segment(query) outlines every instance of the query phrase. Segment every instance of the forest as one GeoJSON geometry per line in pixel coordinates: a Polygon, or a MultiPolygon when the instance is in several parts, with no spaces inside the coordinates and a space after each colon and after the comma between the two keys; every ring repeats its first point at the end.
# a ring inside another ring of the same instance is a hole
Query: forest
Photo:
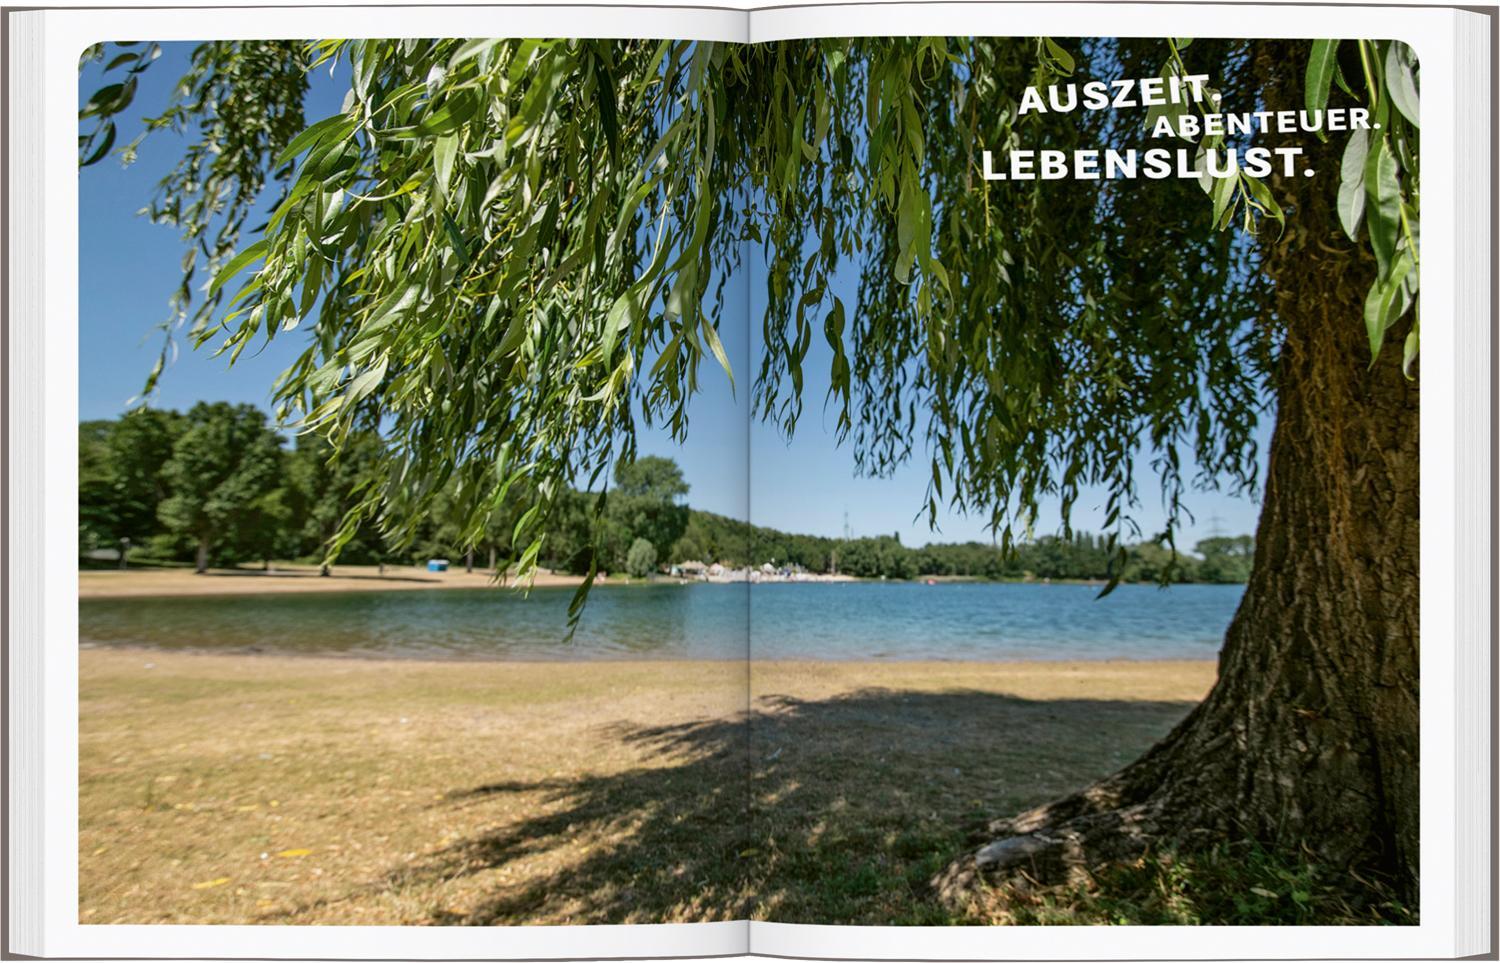
{"type": "MultiPolygon", "coordinates": [[[[128,539],[129,564],[268,565],[275,561],[321,562],[359,488],[360,472],[381,441],[373,436],[348,442],[337,452],[321,435],[299,434],[290,445],[255,406],[204,402],[185,413],[146,408],[115,419],[80,423],[79,551],[86,564],[115,564],[123,539],[128,539]]],[[[790,533],[691,508],[685,501],[690,489],[675,461],[657,455],[617,464],[607,496],[570,489],[546,523],[539,563],[557,571],[585,575],[596,560],[599,571],[645,575],[685,561],[718,562],[730,568],[770,565],[866,578],[953,577],[1004,580],[1109,580],[1121,563],[1105,537],[1079,531],[1014,541],[1009,550],[985,541],[904,546],[898,534],[842,538],[790,533]]],[[[473,554],[463,547],[456,492],[448,492],[404,546],[386,537],[374,522],[363,523],[337,554],[348,564],[417,564],[438,556],[489,569],[514,558],[517,513],[508,506],[493,513],[473,554]]],[[[1120,581],[1243,583],[1250,573],[1254,539],[1243,535],[1203,538],[1189,555],[1148,540],[1126,546],[1120,581]]]]}

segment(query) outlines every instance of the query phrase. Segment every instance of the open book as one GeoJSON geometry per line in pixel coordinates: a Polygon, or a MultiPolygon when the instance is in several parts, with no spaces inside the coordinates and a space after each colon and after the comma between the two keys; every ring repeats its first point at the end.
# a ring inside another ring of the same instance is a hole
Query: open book
{"type": "Polygon", "coordinates": [[[718,9],[625,7],[46,10],[9,14],[9,394],[10,952],[44,955],[546,958],[755,954],[841,958],[1458,956],[1491,952],[1491,484],[1492,14],[1455,9],[980,3],[718,9]]]}

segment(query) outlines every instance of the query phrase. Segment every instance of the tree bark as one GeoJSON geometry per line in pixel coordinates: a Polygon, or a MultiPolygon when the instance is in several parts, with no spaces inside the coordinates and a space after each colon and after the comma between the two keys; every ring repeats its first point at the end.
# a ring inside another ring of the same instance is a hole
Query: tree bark
{"type": "Polygon", "coordinates": [[[202,574],[206,573],[208,567],[209,547],[209,537],[200,535],[196,549],[195,570],[195,574],[202,574]]]}
{"type": "MultiPolygon", "coordinates": [[[[1343,237],[1335,211],[1339,145],[1310,146],[1308,164],[1317,175],[1280,179],[1271,186],[1288,210],[1287,234],[1265,246],[1264,271],[1275,283],[1275,309],[1282,337],[1277,384],[1277,413],[1252,574],[1220,653],[1218,681],[1208,696],[1168,737],[1128,768],[1081,793],[988,826],[987,844],[961,858],[933,882],[945,897],[957,900],[977,877],[1005,878],[1020,871],[1046,882],[1079,876],[1104,863],[1164,849],[1188,850],[1228,840],[1254,840],[1276,847],[1297,847],[1333,865],[1383,870],[1415,911],[1419,868],[1418,692],[1419,528],[1418,387],[1401,373],[1401,346],[1409,318],[1391,332],[1373,368],[1362,317],[1363,296],[1375,274],[1371,257],[1343,237]]],[[[1301,95],[1277,63],[1305,64],[1305,50],[1267,43],[1259,51],[1269,104],[1297,103],[1301,95]]]]}

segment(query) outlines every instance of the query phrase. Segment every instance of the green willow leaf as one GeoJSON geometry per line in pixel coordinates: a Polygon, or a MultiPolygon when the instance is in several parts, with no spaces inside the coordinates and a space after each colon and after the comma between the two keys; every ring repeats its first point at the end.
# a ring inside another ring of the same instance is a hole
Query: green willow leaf
{"type": "Polygon", "coordinates": [[[80,119],[102,114],[119,112],[114,106],[121,98],[125,88],[125,82],[107,85],[98,89],[91,97],[79,114],[80,119]]]}
{"type": "Polygon", "coordinates": [[[436,138],[433,148],[433,164],[437,184],[440,194],[444,196],[448,194],[457,151],[458,139],[453,133],[436,138]]]}
{"type": "Polygon", "coordinates": [[[606,144],[612,161],[619,163],[619,127],[616,82],[612,73],[607,64],[600,60],[595,68],[598,87],[598,104],[600,120],[604,130],[606,144]]]}
{"type": "Polygon", "coordinates": [[[441,217],[445,232],[461,262],[466,268],[472,261],[468,246],[459,227],[447,210],[441,211],[441,217]]]}
{"type": "Polygon", "coordinates": [[[115,123],[111,121],[105,123],[101,129],[103,135],[99,140],[98,144],[87,158],[81,162],[80,167],[87,167],[103,159],[114,145],[117,134],[117,128],[115,123]]]}
{"type": "Polygon", "coordinates": [[[1076,68],[1076,61],[1070,53],[1051,38],[1047,36],[1044,40],[1047,52],[1063,74],[1068,75],[1073,74],[1076,68]]]}
{"type": "Polygon", "coordinates": [[[417,125],[419,133],[429,136],[447,134],[457,130],[476,114],[480,106],[480,98],[471,91],[464,90],[456,93],[447,99],[443,106],[423,117],[417,125]]]}
{"type": "Polygon", "coordinates": [[[346,391],[348,403],[353,403],[370,394],[379,384],[385,376],[388,365],[388,358],[381,357],[374,365],[350,381],[346,391]]]}
{"type": "Polygon", "coordinates": [[[568,623],[570,634],[574,631],[580,622],[589,593],[597,577],[598,571],[598,554],[593,552],[590,556],[590,565],[585,577],[574,593],[570,601],[568,609],[568,623]]]}
{"type": "Polygon", "coordinates": [[[1369,131],[1362,129],[1351,132],[1342,156],[1339,188],[1336,207],[1340,223],[1351,242],[1359,241],[1359,230],[1365,213],[1365,169],[1369,151],[1369,131]]]}
{"type": "Polygon", "coordinates": [[[326,137],[333,141],[339,141],[353,132],[355,128],[355,121],[341,114],[336,114],[309,126],[289,142],[286,146],[276,157],[274,164],[278,166],[286,164],[307,150],[315,146],[326,137]]]}
{"type": "Polygon", "coordinates": [[[1390,101],[1400,114],[1415,127],[1419,127],[1420,105],[1417,74],[1418,68],[1413,51],[1406,43],[1391,40],[1386,50],[1384,79],[1390,101]]]}
{"type": "Polygon", "coordinates": [[[844,304],[840,298],[836,297],[833,300],[833,306],[825,320],[825,337],[831,349],[836,353],[844,351],[843,340],[844,330],[846,322],[844,304]]]}
{"type": "Polygon", "coordinates": [[[1412,369],[1419,355],[1420,310],[1418,310],[1411,329],[1404,342],[1402,367],[1403,375],[1410,380],[1412,376],[1412,369]]]}
{"type": "Polygon", "coordinates": [[[1388,277],[1392,269],[1396,246],[1400,233],[1401,194],[1396,159],[1385,135],[1377,137],[1367,157],[1364,170],[1364,181],[1366,200],[1365,209],[1372,249],[1376,258],[1380,278],[1388,277]]]}
{"type": "Polygon", "coordinates": [[[488,53],[503,43],[502,39],[480,38],[467,41],[458,48],[448,61],[447,68],[450,72],[468,60],[478,58],[488,53]]]}
{"type": "Polygon", "coordinates": [[[612,357],[620,332],[630,326],[641,310],[637,302],[637,293],[631,288],[619,296],[611,306],[605,318],[603,328],[603,339],[601,347],[601,360],[607,364],[612,357]]]}
{"type": "Polygon", "coordinates": [[[705,314],[702,318],[702,330],[704,337],[714,357],[718,362],[728,378],[732,392],[734,388],[734,378],[733,369],[714,325],[705,314]]]}
{"type": "Polygon", "coordinates": [[[1364,316],[1370,347],[1372,363],[1378,358],[1383,344],[1385,332],[1404,313],[1405,288],[1407,276],[1414,266],[1412,258],[1405,254],[1393,266],[1390,275],[1379,280],[1371,287],[1366,297],[1364,308],[1364,316]]]}
{"type": "Polygon", "coordinates": [[[1277,222],[1281,230],[1285,230],[1286,221],[1285,214],[1268,187],[1260,179],[1242,174],[1240,180],[1248,193],[1251,200],[1265,216],[1277,222]]]}
{"type": "Polygon", "coordinates": [[[210,283],[209,290],[210,295],[216,292],[237,274],[251,263],[263,257],[269,249],[269,242],[263,239],[249,246],[235,256],[216,273],[210,283]]]}
{"type": "Polygon", "coordinates": [[[1214,179],[1211,192],[1213,224],[1220,229],[1227,227],[1229,220],[1228,216],[1235,194],[1240,182],[1240,178],[1237,172],[1232,176],[1214,179]]]}
{"type": "Polygon", "coordinates": [[[1311,113],[1323,111],[1327,106],[1334,78],[1338,71],[1337,56],[1339,40],[1322,39],[1313,41],[1305,75],[1305,99],[1306,109],[1311,113]]]}
{"type": "MultiPolygon", "coordinates": [[[[1194,141],[1193,137],[1182,134],[1181,120],[1192,113],[1192,105],[1186,97],[1181,100],[1152,105],[1146,110],[1144,127],[1148,131],[1154,131],[1159,121],[1164,117],[1168,119],[1175,135],[1189,141],[1194,141]]],[[[1180,72],[1176,59],[1167,59],[1157,74],[1164,82],[1164,89],[1169,89],[1168,85],[1172,78],[1179,76],[1180,72]]]]}

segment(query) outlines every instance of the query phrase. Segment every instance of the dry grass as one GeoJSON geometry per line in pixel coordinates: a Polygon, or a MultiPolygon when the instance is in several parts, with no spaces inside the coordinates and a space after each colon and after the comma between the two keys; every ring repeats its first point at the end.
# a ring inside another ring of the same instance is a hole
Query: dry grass
{"type": "Polygon", "coordinates": [[[926,891],[925,879],[964,845],[964,829],[976,818],[1015,810],[1073,789],[1117,767],[1161,736],[1212,684],[1212,663],[770,663],[753,667],[754,726],[744,726],[746,666],[739,663],[408,663],[94,649],[81,652],[80,915],[83,922],[438,924],[641,922],[757,917],[793,922],[951,922],[926,891]]]}

